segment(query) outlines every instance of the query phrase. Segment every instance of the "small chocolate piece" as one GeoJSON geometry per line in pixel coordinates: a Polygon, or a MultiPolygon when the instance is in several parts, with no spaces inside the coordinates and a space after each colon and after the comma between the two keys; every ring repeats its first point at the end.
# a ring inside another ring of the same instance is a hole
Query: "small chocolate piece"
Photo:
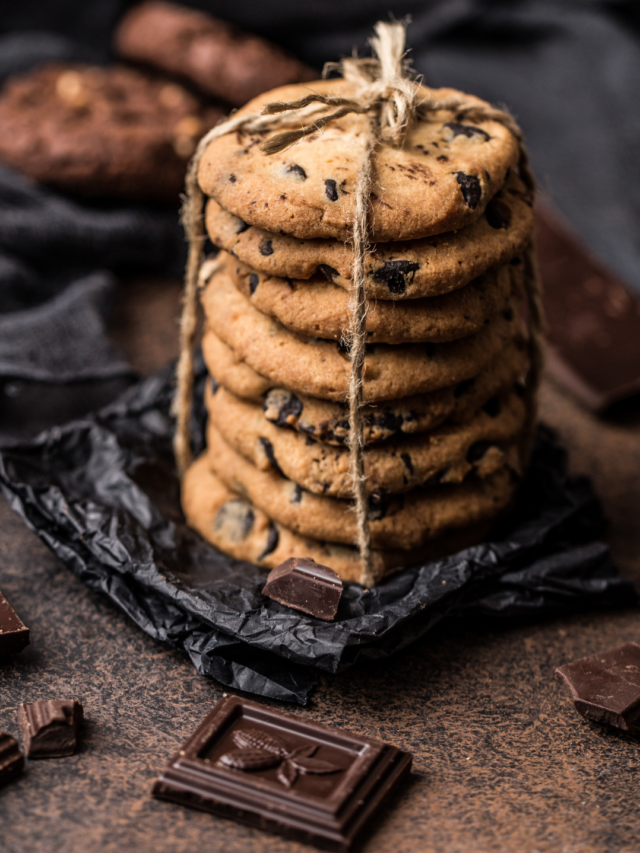
{"type": "Polygon", "coordinates": [[[328,621],[335,617],[344,586],[339,576],[330,568],[317,564],[312,558],[290,558],[270,572],[263,590],[263,594],[284,605],[328,621]]]}
{"type": "Polygon", "coordinates": [[[0,592],[0,657],[18,653],[29,644],[29,629],[22,622],[13,609],[0,592]]]}
{"type": "Polygon", "coordinates": [[[152,796],[200,809],[335,851],[346,851],[367,821],[378,813],[381,803],[411,769],[411,755],[395,747],[235,697],[227,697],[218,703],[161,774],[153,787],[152,796]]]}
{"type": "Polygon", "coordinates": [[[1,786],[12,780],[22,773],[24,766],[24,755],[20,749],[18,741],[6,732],[0,732],[0,786],[1,786]]]}
{"type": "Polygon", "coordinates": [[[640,392],[640,298],[614,273],[603,265],[568,229],[547,205],[536,205],[536,243],[543,286],[543,300],[547,322],[547,341],[546,356],[547,370],[556,381],[565,387],[592,411],[601,412],[610,405],[640,392]]]}
{"type": "Polygon", "coordinates": [[[619,647],[565,664],[556,670],[556,677],[564,681],[570,691],[577,711],[586,718],[594,722],[606,724],[640,736],[640,646],[635,643],[628,643],[619,647]]]}
{"type": "Polygon", "coordinates": [[[18,720],[27,756],[31,759],[60,757],[72,755],[76,750],[79,731],[83,723],[83,709],[81,704],[75,700],[51,700],[20,704],[18,712],[18,720]]]}

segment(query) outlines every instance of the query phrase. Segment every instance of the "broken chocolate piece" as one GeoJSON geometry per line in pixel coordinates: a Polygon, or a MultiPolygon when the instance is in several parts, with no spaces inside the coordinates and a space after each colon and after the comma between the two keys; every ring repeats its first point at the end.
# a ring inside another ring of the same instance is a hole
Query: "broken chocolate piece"
{"type": "Polygon", "coordinates": [[[78,735],[83,723],[83,709],[81,704],[75,700],[44,700],[20,705],[18,712],[18,720],[27,757],[31,759],[64,757],[74,754],[77,747],[78,735]]]}
{"type": "Polygon", "coordinates": [[[318,564],[312,558],[290,558],[270,572],[263,590],[263,594],[284,605],[328,621],[335,617],[344,586],[340,578],[333,570],[318,564]]]}
{"type": "Polygon", "coordinates": [[[383,267],[374,271],[373,278],[377,283],[386,284],[390,292],[396,294],[405,293],[407,285],[407,278],[411,283],[415,273],[419,268],[419,263],[405,260],[386,261],[383,267]]]}
{"type": "Polygon", "coordinates": [[[219,702],[157,779],[152,796],[214,813],[331,850],[346,851],[368,820],[378,813],[381,803],[410,771],[412,756],[393,746],[318,723],[298,715],[289,714],[235,697],[228,697],[219,702]]]}
{"type": "Polygon", "coordinates": [[[538,205],[536,211],[536,242],[543,288],[543,300],[547,323],[546,367],[550,375],[593,411],[600,412],[615,403],[640,392],[640,299],[625,282],[590,253],[585,245],[575,237],[547,205],[538,205]]]}
{"type": "Polygon", "coordinates": [[[570,691],[577,711],[586,718],[594,722],[606,724],[640,736],[640,646],[635,643],[628,643],[619,647],[571,662],[556,669],[556,677],[564,681],[570,691]]]}
{"type": "Polygon", "coordinates": [[[23,772],[24,766],[24,755],[20,749],[18,741],[6,732],[0,732],[0,786],[1,786],[11,781],[23,772]]]}
{"type": "Polygon", "coordinates": [[[0,592],[0,656],[15,654],[19,652],[29,644],[29,629],[22,622],[13,609],[0,592]]]}

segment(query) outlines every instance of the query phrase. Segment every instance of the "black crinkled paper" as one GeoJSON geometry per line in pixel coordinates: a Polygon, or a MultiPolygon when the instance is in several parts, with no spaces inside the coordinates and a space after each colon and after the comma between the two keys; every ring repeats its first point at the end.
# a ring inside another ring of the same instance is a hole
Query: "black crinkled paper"
{"type": "MultiPolygon", "coordinates": [[[[549,430],[540,428],[531,467],[513,511],[485,543],[440,560],[402,571],[371,591],[347,582],[335,623],[328,623],[282,606],[261,594],[265,572],[221,554],[186,526],[179,506],[179,487],[171,451],[173,423],[169,415],[174,370],[168,369],[136,386],[94,416],[51,429],[32,440],[6,442],[0,458],[0,485],[12,507],[77,577],[115,602],[146,633],[187,653],[199,671],[232,688],[272,698],[305,704],[314,684],[314,668],[335,674],[363,660],[384,659],[419,638],[444,616],[457,613],[501,616],[542,615],[593,606],[622,606],[636,602],[634,586],[620,578],[606,545],[596,540],[605,526],[601,510],[587,480],[567,476],[565,453],[549,430]]],[[[200,406],[194,416],[197,453],[202,446],[204,414],[200,406]]],[[[200,365],[195,399],[201,400],[205,373],[200,365]]]]}

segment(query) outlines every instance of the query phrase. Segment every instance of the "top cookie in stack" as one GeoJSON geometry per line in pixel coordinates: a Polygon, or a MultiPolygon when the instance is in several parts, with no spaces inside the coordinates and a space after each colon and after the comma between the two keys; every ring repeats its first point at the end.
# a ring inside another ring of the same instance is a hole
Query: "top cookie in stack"
{"type": "MultiPolygon", "coordinates": [[[[419,115],[400,149],[381,143],[373,151],[374,181],[369,213],[370,244],[365,265],[367,347],[363,377],[364,459],[375,575],[479,542],[499,514],[510,504],[520,472],[527,413],[520,386],[529,365],[520,302],[523,268],[519,257],[532,239],[532,199],[517,173],[519,143],[502,123],[489,120],[471,124],[449,109],[419,115]]],[[[347,445],[350,431],[347,402],[351,363],[345,340],[353,261],[351,241],[357,175],[370,126],[368,116],[352,112],[278,154],[266,155],[261,147],[276,133],[231,132],[210,142],[199,163],[198,182],[207,197],[206,222],[209,237],[223,252],[202,268],[201,281],[206,323],[203,350],[212,381],[206,396],[209,418],[207,452],[191,466],[183,481],[183,503],[189,522],[222,551],[269,568],[292,556],[311,556],[351,580],[361,576],[347,445]]],[[[310,92],[352,97],[352,84],[342,79],[279,88],[252,101],[236,115],[259,112],[267,103],[294,101],[310,92]]],[[[455,90],[424,90],[424,96],[445,101],[455,90]]],[[[465,96],[465,101],[486,108],[485,102],[465,96]]]]}

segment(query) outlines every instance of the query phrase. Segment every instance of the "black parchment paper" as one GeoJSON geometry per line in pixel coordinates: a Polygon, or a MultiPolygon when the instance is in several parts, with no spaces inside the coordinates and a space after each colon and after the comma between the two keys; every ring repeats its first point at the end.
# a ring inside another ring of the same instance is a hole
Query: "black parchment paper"
{"type": "MultiPolygon", "coordinates": [[[[174,370],[169,369],[129,389],[121,398],[92,417],[49,430],[31,441],[6,441],[0,459],[0,484],[13,509],[80,579],[115,602],[147,633],[188,653],[198,671],[230,687],[273,698],[305,704],[314,684],[313,668],[336,673],[364,660],[387,658],[422,635],[445,615],[477,613],[506,617],[543,614],[596,606],[623,606],[637,601],[633,586],[619,577],[606,545],[596,540],[605,526],[601,509],[586,479],[567,477],[566,455],[551,432],[541,427],[530,471],[511,515],[496,528],[486,543],[441,560],[405,570],[371,591],[347,583],[336,621],[328,624],[262,597],[265,572],[220,554],[186,526],[179,506],[179,489],[171,452],[172,421],[169,416],[174,370]]],[[[200,407],[194,414],[195,451],[201,450],[205,415],[200,407]]],[[[205,370],[200,365],[195,398],[201,401],[205,370]]]]}

